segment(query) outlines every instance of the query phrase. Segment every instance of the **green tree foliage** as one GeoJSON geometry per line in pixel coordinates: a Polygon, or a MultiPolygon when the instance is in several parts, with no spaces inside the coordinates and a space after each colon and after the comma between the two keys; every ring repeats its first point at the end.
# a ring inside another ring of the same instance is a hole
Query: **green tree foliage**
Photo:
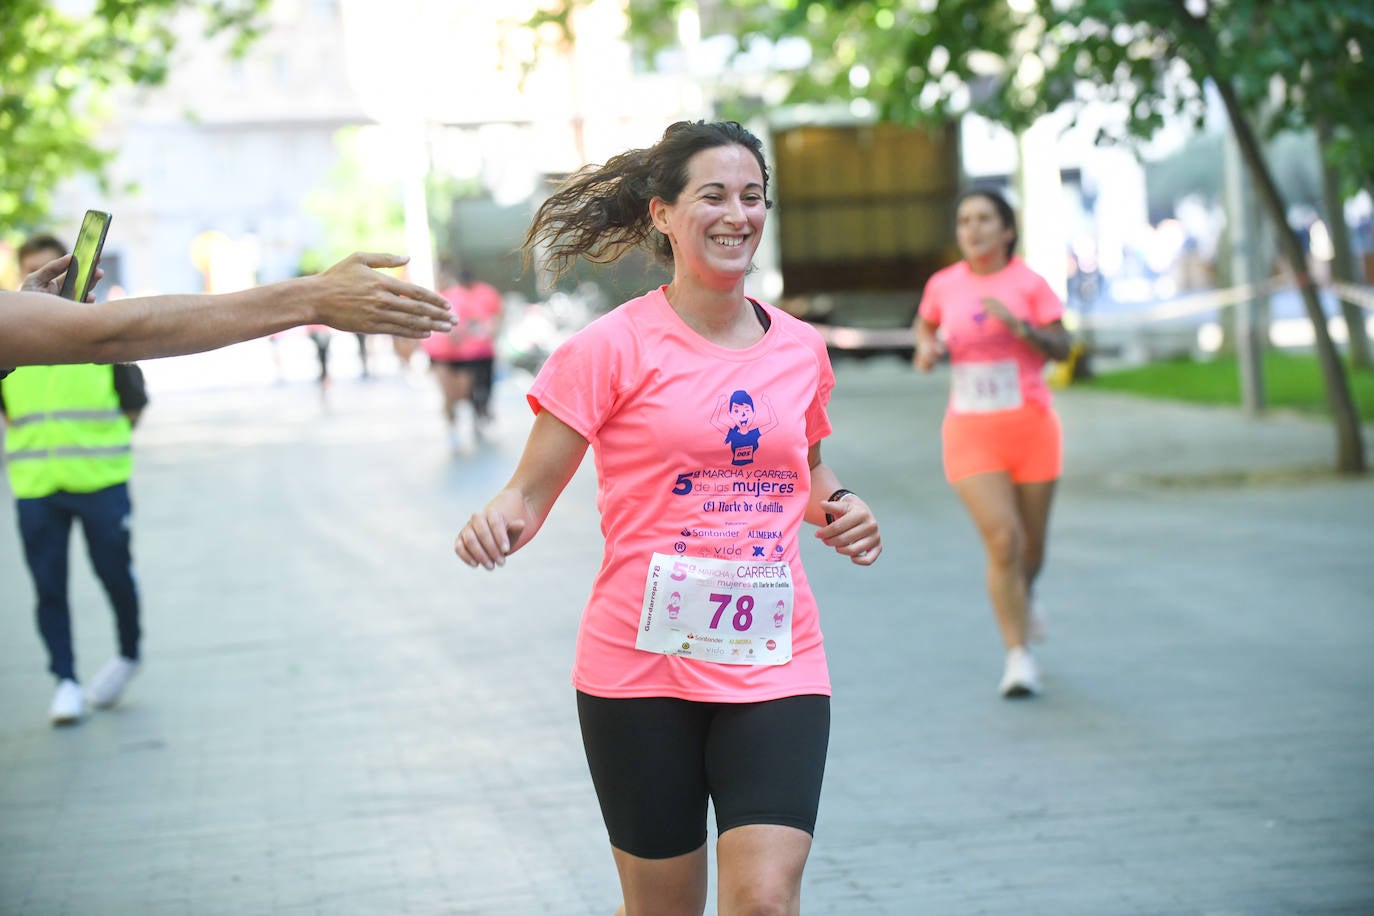
{"type": "Polygon", "coordinates": [[[1335,133],[1332,156],[1339,163],[1349,189],[1374,186],[1374,120],[1363,112],[1374,90],[1374,4],[1362,0],[937,0],[629,0],[631,33],[649,55],[676,42],[678,17],[690,10],[700,17],[702,35],[728,35],[743,54],[755,40],[804,39],[812,46],[811,63],[804,69],[785,76],[787,102],[864,98],[876,105],[880,118],[900,122],[943,120],[974,110],[1017,131],[1049,111],[1094,102],[1117,103],[1121,118],[1103,130],[1104,137],[1149,139],[1171,114],[1202,118],[1206,109],[1202,86],[1209,80],[1230,85],[1264,137],[1329,121],[1335,133]]]}
{"type": "Polygon", "coordinates": [[[1363,0],[886,0],[630,0],[631,29],[650,49],[668,40],[677,16],[690,7],[700,13],[702,34],[732,34],[743,52],[757,39],[805,38],[812,50],[810,66],[791,76],[785,101],[865,97],[884,119],[906,122],[945,119],[974,110],[1017,131],[1049,111],[1080,111],[1090,103],[1104,103],[1117,117],[1099,128],[1102,138],[1149,139],[1172,117],[1190,117],[1201,124],[1208,107],[1205,86],[1215,86],[1282,251],[1299,280],[1305,306],[1312,321],[1337,433],[1337,467],[1350,473],[1364,470],[1364,447],[1347,379],[1335,349],[1299,243],[1286,220],[1286,208],[1263,152],[1262,140],[1287,129],[1316,128],[1324,136],[1323,151],[1345,189],[1374,186],[1374,120],[1366,112],[1374,85],[1374,4],[1363,0]]]}
{"type": "Polygon", "coordinates": [[[324,226],[324,242],[304,253],[302,271],[309,274],[321,271],[356,250],[387,251],[406,251],[404,199],[404,189],[399,181],[380,180],[367,174],[364,165],[361,128],[349,127],[337,131],[335,142],[339,155],[323,187],[309,196],[305,209],[324,226]]]}
{"type": "Polygon", "coordinates": [[[271,0],[89,0],[85,14],[72,13],[83,4],[50,0],[3,0],[0,4],[0,226],[13,233],[39,226],[47,216],[52,191],[62,180],[84,172],[101,176],[112,153],[97,144],[112,90],[131,85],[155,86],[166,79],[177,35],[178,16],[199,16],[207,35],[227,34],[231,53],[241,53],[262,30],[262,16],[271,0]]]}

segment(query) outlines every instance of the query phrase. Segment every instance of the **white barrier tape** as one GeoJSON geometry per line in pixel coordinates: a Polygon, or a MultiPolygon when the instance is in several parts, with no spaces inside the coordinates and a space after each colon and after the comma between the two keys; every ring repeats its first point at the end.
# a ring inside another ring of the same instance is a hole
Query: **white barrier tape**
{"type": "Polygon", "coordinates": [[[860,328],[844,326],[816,325],[828,347],[842,350],[915,348],[914,332],[909,328],[860,328]]]}
{"type": "Polygon", "coordinates": [[[1331,284],[1331,289],[1343,300],[1351,303],[1365,310],[1374,311],[1374,288],[1357,286],[1349,283],[1338,282],[1331,284]]]}
{"type": "Polygon", "coordinates": [[[1089,330],[1123,327],[1133,327],[1143,324],[1171,320],[1238,304],[1260,295],[1274,292],[1281,285],[1277,279],[1271,279],[1259,285],[1258,291],[1251,283],[1220,290],[1213,290],[1179,298],[1131,312],[1080,316],[1080,325],[1089,330]]]}
{"type": "MultiPolygon", "coordinates": [[[[1180,318],[1238,304],[1259,295],[1268,294],[1287,288],[1297,289],[1290,283],[1276,277],[1260,284],[1258,292],[1249,284],[1187,296],[1131,312],[1080,316],[1080,325],[1090,330],[1137,326],[1143,324],[1180,318]]],[[[1325,287],[1345,301],[1350,302],[1365,310],[1374,311],[1374,288],[1339,282],[1325,287]]]]}
{"type": "MultiPolygon", "coordinates": [[[[1296,288],[1282,278],[1270,278],[1256,287],[1246,284],[1221,290],[1211,290],[1124,313],[1077,315],[1078,322],[1074,329],[1091,331],[1114,328],[1134,328],[1145,324],[1176,319],[1235,305],[1261,295],[1270,294],[1284,288],[1296,288]]],[[[914,347],[914,339],[910,328],[859,328],[843,326],[816,325],[828,346],[837,349],[894,348],[914,347]]],[[[1328,288],[1341,298],[1374,313],[1374,287],[1365,287],[1344,283],[1333,283],[1328,288]]]]}

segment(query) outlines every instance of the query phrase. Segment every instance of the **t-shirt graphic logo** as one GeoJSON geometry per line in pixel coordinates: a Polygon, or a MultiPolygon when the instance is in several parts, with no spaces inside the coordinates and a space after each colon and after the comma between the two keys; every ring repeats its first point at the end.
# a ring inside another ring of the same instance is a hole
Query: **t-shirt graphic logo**
{"type": "Polygon", "coordinates": [[[989,316],[987,312],[980,302],[974,309],[971,318],[976,327],[981,331],[984,330],[984,325],[989,316]]]}
{"type": "Polygon", "coordinates": [[[745,389],[736,389],[728,398],[723,395],[719,397],[711,424],[725,434],[725,443],[730,447],[731,465],[744,466],[753,462],[762,435],[778,425],[778,420],[769,398],[765,395],[761,397],[767,412],[764,419],[757,415],[753,398],[745,389]]]}

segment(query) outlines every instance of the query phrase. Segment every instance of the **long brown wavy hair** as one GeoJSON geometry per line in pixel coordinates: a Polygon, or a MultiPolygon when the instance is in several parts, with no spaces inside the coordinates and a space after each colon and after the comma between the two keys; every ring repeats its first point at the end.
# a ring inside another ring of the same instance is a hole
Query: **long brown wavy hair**
{"type": "Polygon", "coordinates": [[[611,263],[633,247],[647,246],[662,263],[671,264],[673,257],[670,240],[654,227],[648,206],[653,197],[675,203],[688,181],[688,161],[698,152],[720,146],[740,145],[752,152],[760,166],[766,198],[769,175],[760,140],[737,122],[679,121],[669,126],[654,147],[625,151],[599,166],[587,166],[572,175],[537,211],[521,247],[527,269],[535,250],[544,246],[554,280],[564,275],[580,257],[595,263],[611,263]]]}

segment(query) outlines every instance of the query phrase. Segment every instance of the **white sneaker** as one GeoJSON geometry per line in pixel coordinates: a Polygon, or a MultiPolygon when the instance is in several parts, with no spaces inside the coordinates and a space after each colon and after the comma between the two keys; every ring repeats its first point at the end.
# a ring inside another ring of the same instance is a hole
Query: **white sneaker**
{"type": "Polygon", "coordinates": [[[91,683],[87,695],[93,705],[102,708],[113,706],[119,699],[131,679],[138,672],[139,662],[117,655],[103,667],[91,683]]]}
{"type": "Polygon", "coordinates": [[[1036,695],[1040,692],[1039,674],[1035,661],[1023,647],[1017,647],[1008,651],[1003,675],[999,688],[1000,694],[1005,698],[1022,698],[1036,695]]]}
{"type": "Polygon", "coordinates": [[[50,720],[54,726],[76,724],[84,714],[84,703],[81,688],[74,679],[62,679],[58,685],[50,707],[50,720]]]}
{"type": "Polygon", "coordinates": [[[1046,640],[1048,633],[1047,619],[1043,610],[1035,599],[1029,598],[1027,602],[1027,639],[1032,642],[1040,643],[1046,640]]]}

